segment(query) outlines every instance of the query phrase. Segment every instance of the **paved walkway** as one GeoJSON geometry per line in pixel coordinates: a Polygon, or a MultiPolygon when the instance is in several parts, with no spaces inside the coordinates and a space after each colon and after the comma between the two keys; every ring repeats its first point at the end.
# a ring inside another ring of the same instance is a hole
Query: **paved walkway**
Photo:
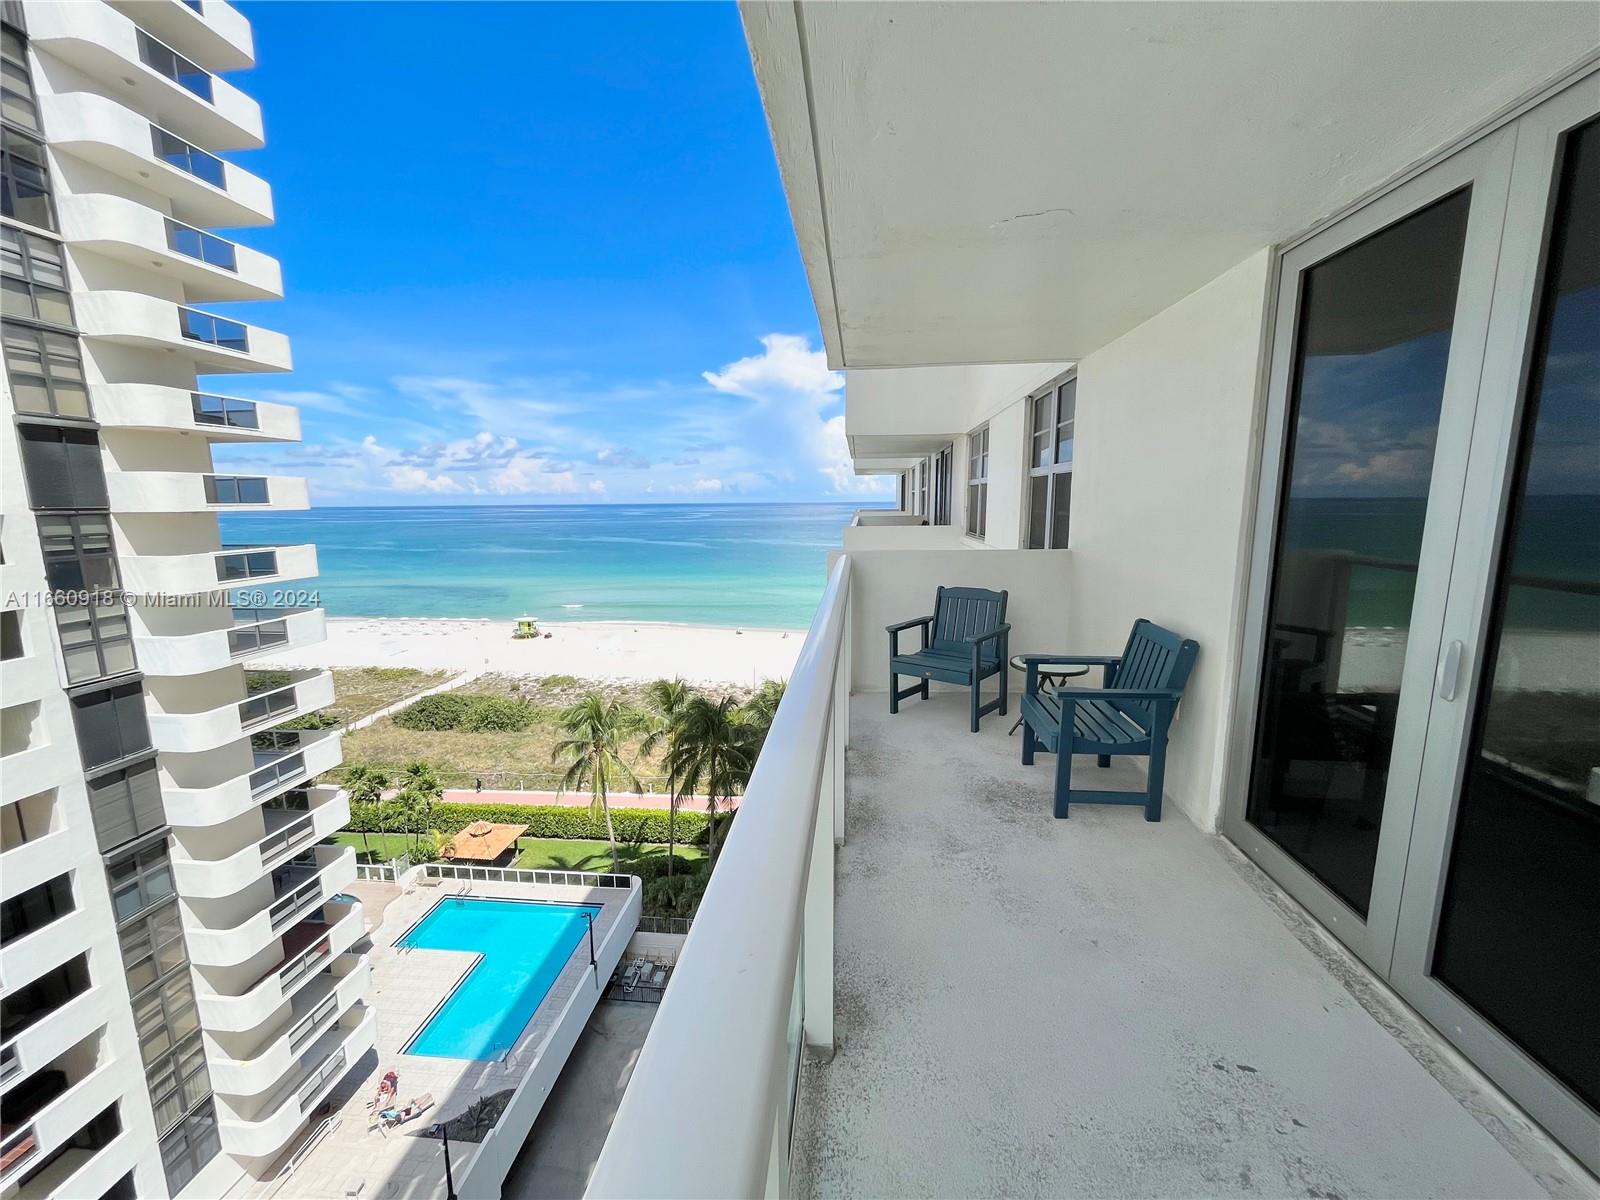
{"type": "MultiPolygon", "coordinates": [[[[589,807],[592,799],[587,793],[576,791],[561,792],[538,790],[503,790],[445,789],[442,802],[468,804],[472,803],[541,806],[589,807]]],[[[636,808],[666,811],[669,807],[669,797],[663,793],[611,793],[609,798],[612,808],[636,808]]],[[[707,807],[705,798],[696,796],[681,798],[679,811],[705,812],[707,807]]],[[[726,812],[739,806],[739,796],[729,801],[719,801],[718,812],[726,812]]]]}
{"type": "MultiPolygon", "coordinates": [[[[891,719],[884,696],[863,695],[851,704],[846,844],[838,851],[836,889],[837,1052],[829,1064],[806,1063],[796,1126],[795,1196],[1105,1196],[1528,1197],[1589,1194],[1516,1109],[1457,1066],[1419,1019],[1393,1002],[1358,999],[1362,968],[1310,929],[1266,879],[1220,839],[1199,832],[1171,803],[1161,824],[1146,824],[1138,807],[1080,806],[1067,821],[1050,816],[1053,756],[1025,769],[1007,720],[990,717],[978,736],[966,733],[965,696],[909,704],[891,719]]],[[[1090,757],[1074,769],[1103,788],[1139,782],[1135,768],[1098,771],[1090,757]]]]}

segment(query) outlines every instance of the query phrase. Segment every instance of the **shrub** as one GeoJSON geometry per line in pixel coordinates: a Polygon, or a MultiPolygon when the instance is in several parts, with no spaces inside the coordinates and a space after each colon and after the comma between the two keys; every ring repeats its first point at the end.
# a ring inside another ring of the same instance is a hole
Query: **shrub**
{"type": "Polygon", "coordinates": [[[469,708],[467,698],[451,692],[443,692],[423,697],[395,714],[392,719],[402,728],[426,731],[440,731],[458,728],[466,718],[469,708]]]}
{"type": "Polygon", "coordinates": [[[342,724],[341,720],[328,709],[303,714],[279,725],[275,728],[286,730],[320,730],[337,727],[342,724]]]}
{"type": "Polygon", "coordinates": [[[541,683],[544,687],[553,688],[562,688],[575,686],[579,682],[576,676],[565,674],[552,674],[542,678],[541,683]]]}
{"type": "Polygon", "coordinates": [[[672,917],[694,917],[710,877],[710,871],[698,870],[688,873],[679,873],[669,878],[662,876],[647,881],[644,886],[643,907],[646,915],[672,917]]]}
{"type": "Polygon", "coordinates": [[[532,706],[519,699],[490,696],[475,696],[467,698],[466,712],[459,725],[461,729],[477,732],[508,732],[525,730],[533,724],[537,712],[532,706]]]}
{"type": "MultiPolygon", "coordinates": [[[[452,835],[478,819],[498,823],[529,825],[527,837],[604,840],[606,835],[604,818],[592,815],[588,807],[528,806],[509,804],[435,802],[431,811],[431,827],[452,835]]],[[[619,808],[611,810],[618,843],[665,843],[668,838],[668,813],[664,810],[619,808]]],[[[677,821],[677,840],[685,845],[704,840],[707,823],[704,813],[680,812],[677,821]]],[[[353,832],[380,832],[375,813],[353,811],[348,829],[353,832]]]]}

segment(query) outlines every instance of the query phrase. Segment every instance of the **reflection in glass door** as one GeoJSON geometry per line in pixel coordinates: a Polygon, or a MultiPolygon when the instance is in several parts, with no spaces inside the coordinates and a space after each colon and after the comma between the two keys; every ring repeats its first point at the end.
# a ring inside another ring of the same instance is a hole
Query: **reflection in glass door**
{"type": "Polygon", "coordinates": [[[1499,556],[1465,773],[1449,856],[1431,973],[1593,1108],[1600,1109],[1600,552],[1600,121],[1592,120],[1566,137],[1537,313],[1516,462],[1499,556]]]}
{"type": "Polygon", "coordinates": [[[1371,896],[1449,357],[1471,194],[1463,188],[1303,271],[1287,423],[1288,431],[1247,808],[1249,822],[1364,918],[1371,896]]]}

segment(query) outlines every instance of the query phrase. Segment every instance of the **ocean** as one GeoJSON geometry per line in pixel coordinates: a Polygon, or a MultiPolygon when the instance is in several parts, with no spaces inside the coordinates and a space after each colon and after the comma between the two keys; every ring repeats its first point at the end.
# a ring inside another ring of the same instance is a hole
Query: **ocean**
{"type": "Polygon", "coordinates": [[[795,629],[808,627],[825,583],[827,556],[860,504],[771,504],[324,508],[292,513],[227,514],[220,517],[224,543],[317,544],[320,577],[306,582],[332,617],[438,617],[506,619],[529,613],[543,620],[616,620],[795,629]]]}

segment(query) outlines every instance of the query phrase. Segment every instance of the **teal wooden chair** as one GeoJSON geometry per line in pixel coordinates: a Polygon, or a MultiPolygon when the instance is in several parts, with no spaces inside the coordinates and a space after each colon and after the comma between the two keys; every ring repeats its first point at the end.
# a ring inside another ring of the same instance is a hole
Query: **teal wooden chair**
{"type": "Polygon", "coordinates": [[[1007,661],[1010,626],[1004,622],[1008,592],[964,587],[939,587],[933,614],[887,626],[890,640],[890,712],[898,714],[900,701],[915,695],[927,700],[932,679],[970,688],[970,729],[978,733],[981,717],[995,711],[1006,715],[1008,698],[1007,661]],[[900,651],[899,634],[914,627],[921,629],[920,648],[907,654],[900,651]],[[981,682],[992,675],[999,675],[998,698],[980,705],[981,682]],[[919,681],[900,691],[898,679],[905,675],[919,681]]]}
{"type": "Polygon", "coordinates": [[[1026,677],[1021,713],[1024,725],[1022,763],[1031,766],[1038,748],[1057,754],[1053,815],[1065,820],[1073,803],[1135,804],[1144,806],[1146,821],[1160,821],[1168,734],[1172,719],[1199,651],[1197,643],[1141,618],[1134,625],[1123,653],[1117,656],[1023,655],[1026,677]],[[1106,769],[1115,755],[1149,758],[1146,791],[1071,789],[1072,754],[1096,754],[1098,766],[1106,769]],[[1098,665],[1103,668],[1103,688],[1039,688],[1039,663],[1098,665]]]}

